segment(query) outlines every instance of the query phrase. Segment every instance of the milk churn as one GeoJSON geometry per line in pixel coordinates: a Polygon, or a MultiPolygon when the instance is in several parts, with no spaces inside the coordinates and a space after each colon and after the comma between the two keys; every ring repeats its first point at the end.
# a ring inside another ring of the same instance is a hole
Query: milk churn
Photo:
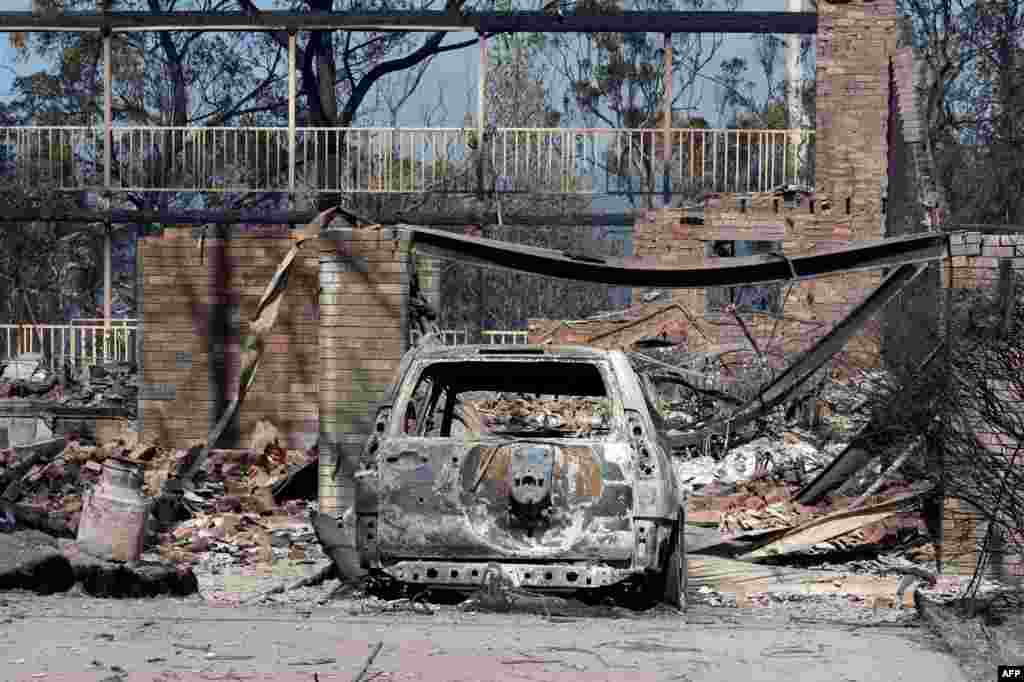
{"type": "Polygon", "coordinates": [[[143,478],[142,467],[137,463],[123,458],[111,457],[105,460],[101,477],[98,483],[85,497],[77,535],[79,546],[87,552],[96,556],[114,560],[130,562],[138,560],[142,552],[148,511],[148,503],[141,493],[143,478]]]}

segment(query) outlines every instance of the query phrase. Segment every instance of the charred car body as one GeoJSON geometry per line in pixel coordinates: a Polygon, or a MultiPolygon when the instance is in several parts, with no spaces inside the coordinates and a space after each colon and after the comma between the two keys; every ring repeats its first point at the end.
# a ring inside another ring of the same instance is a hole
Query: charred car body
{"type": "Polygon", "coordinates": [[[356,543],[362,567],[404,583],[466,591],[478,588],[488,571],[497,565],[515,586],[534,591],[562,591],[594,596],[619,587],[681,605],[685,587],[680,505],[676,485],[649,392],[622,352],[576,347],[504,346],[423,347],[407,352],[394,383],[376,413],[375,430],[363,450],[356,478],[356,543]]]}

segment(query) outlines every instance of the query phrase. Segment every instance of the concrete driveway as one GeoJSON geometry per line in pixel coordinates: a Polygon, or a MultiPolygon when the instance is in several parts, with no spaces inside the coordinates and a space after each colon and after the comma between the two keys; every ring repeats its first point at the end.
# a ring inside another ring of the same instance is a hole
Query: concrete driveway
{"type": "Polygon", "coordinates": [[[407,681],[483,682],[492,680],[652,682],[656,680],[802,682],[891,682],[902,679],[935,682],[965,682],[955,661],[920,627],[807,619],[749,609],[695,607],[685,617],[664,613],[625,618],[591,617],[553,619],[531,614],[460,613],[453,607],[438,607],[431,616],[407,611],[365,615],[343,602],[311,609],[271,607],[211,607],[198,599],[104,600],[66,595],[40,597],[25,593],[0,594],[0,679],[14,681],[118,682],[188,680],[352,681],[378,643],[383,645],[361,679],[378,682],[407,681]]]}

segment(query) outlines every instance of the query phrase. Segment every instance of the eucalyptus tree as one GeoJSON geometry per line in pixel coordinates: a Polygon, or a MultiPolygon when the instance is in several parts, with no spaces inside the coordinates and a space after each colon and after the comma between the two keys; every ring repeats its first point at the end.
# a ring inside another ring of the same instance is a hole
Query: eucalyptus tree
{"type": "MultiPolygon", "coordinates": [[[[671,91],[671,127],[706,127],[701,111],[706,85],[714,83],[717,77],[708,70],[721,52],[725,38],[722,34],[671,34],[672,53],[670,73],[666,74],[662,36],[642,33],[596,33],[591,34],[556,34],[547,39],[544,50],[553,69],[568,86],[562,104],[568,115],[588,126],[621,130],[598,162],[599,170],[607,173],[623,186],[631,205],[642,203],[648,208],[654,208],[654,194],[662,177],[665,155],[661,141],[651,134],[640,134],[639,129],[659,128],[663,122],[666,94],[671,91]]],[[[649,11],[694,10],[736,10],[741,0],[577,0],[574,9],[577,13],[612,14],[625,10],[649,11]]],[[[681,178],[668,177],[672,191],[686,190],[680,184],[681,178]]]]}
{"type": "MultiPolygon", "coordinates": [[[[287,119],[287,33],[214,33],[181,31],[118,33],[112,38],[114,118],[118,125],[173,127],[281,126],[287,119]]],[[[356,123],[371,91],[390,74],[420,67],[434,56],[475,45],[478,38],[453,40],[445,33],[316,31],[301,32],[297,37],[298,119],[303,126],[346,129],[356,123]]],[[[95,34],[39,33],[13,36],[22,58],[43,59],[46,69],[14,80],[16,109],[23,122],[98,125],[102,120],[102,52],[100,40],[95,34]]],[[[217,147],[216,137],[182,132],[155,134],[156,145],[144,134],[131,135],[146,151],[115,144],[112,174],[121,186],[138,185],[137,177],[155,185],[154,177],[172,177],[179,186],[187,186],[173,157],[183,149],[199,149],[220,178],[237,172],[246,176],[249,185],[265,190],[286,174],[288,159],[282,148],[284,140],[263,130],[225,138],[258,154],[260,149],[273,150],[269,158],[233,154],[230,149],[217,147]],[[129,153],[142,158],[125,159],[129,153]]],[[[210,12],[238,10],[257,16],[263,11],[251,0],[113,0],[111,10],[150,12],[210,12]]],[[[364,12],[383,10],[420,10],[437,8],[435,0],[415,0],[402,2],[299,0],[277,4],[280,8],[297,11],[364,12]]],[[[337,179],[322,176],[344,150],[345,134],[321,137],[328,147],[318,159],[298,159],[298,174],[314,183],[337,179]]],[[[169,192],[129,192],[126,200],[138,207],[166,206],[192,199],[169,192]]],[[[235,204],[281,203],[279,192],[255,192],[236,197],[235,204]]],[[[56,10],[92,10],[93,0],[66,0],[56,10]]],[[[443,9],[461,13],[467,0],[444,0],[443,9]]],[[[326,196],[320,202],[337,202],[338,196],[326,196]]]]}
{"type": "Polygon", "coordinates": [[[1024,3],[1019,0],[898,0],[899,12],[909,20],[906,41],[915,47],[924,64],[916,82],[926,124],[927,150],[931,155],[952,222],[1021,224],[1024,220],[1024,44],[1024,3]]]}

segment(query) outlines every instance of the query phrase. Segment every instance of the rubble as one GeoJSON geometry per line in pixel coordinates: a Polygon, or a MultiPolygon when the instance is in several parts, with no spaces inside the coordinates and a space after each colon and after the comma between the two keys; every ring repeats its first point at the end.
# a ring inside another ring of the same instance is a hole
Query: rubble
{"type": "MultiPolygon", "coordinates": [[[[98,596],[141,596],[201,594],[209,602],[234,606],[249,598],[263,602],[284,602],[293,589],[300,599],[317,599],[309,590],[328,577],[365,578],[337,520],[318,513],[316,491],[317,447],[305,452],[282,449],[271,426],[259,427],[245,450],[208,449],[201,459],[202,443],[178,449],[142,442],[132,430],[112,441],[93,445],[74,439],[57,438],[28,447],[0,449],[0,542],[18,543],[19,564],[0,562],[0,589],[16,586],[43,591],[66,589],[69,581],[98,596]],[[110,458],[125,458],[143,467],[142,494],[155,501],[182,471],[195,468],[191,483],[180,491],[181,508],[163,524],[149,523],[143,555],[134,563],[106,561],[87,553],[73,541],[85,498],[110,458]],[[23,530],[35,526],[46,533],[23,530]]],[[[773,415],[745,442],[732,433],[698,455],[678,453],[673,459],[686,507],[690,583],[695,601],[713,605],[790,606],[817,599],[903,612],[915,593],[940,601],[954,599],[965,583],[931,575],[926,568],[936,557],[918,512],[904,504],[921,494],[899,479],[880,483],[863,502],[840,491],[807,506],[797,502],[797,493],[845,450],[843,441],[821,445],[817,437],[773,415]]],[[[467,426],[483,429],[524,428],[585,432],[602,426],[610,407],[598,400],[490,394],[466,403],[467,426]]],[[[856,434],[858,422],[845,411],[858,405],[841,388],[828,384],[824,428],[856,434]]],[[[670,423],[695,424],[715,409],[715,400],[686,398],[682,390],[664,403],[670,423]]],[[[127,368],[102,366],[81,377],[93,392],[126,385],[127,368]]],[[[51,381],[36,368],[24,379],[27,370],[15,368],[5,390],[13,394],[51,381]]],[[[857,484],[868,489],[878,477],[857,484]]]]}
{"type": "Polygon", "coordinates": [[[707,455],[690,458],[679,456],[672,458],[678,480],[686,491],[692,493],[704,492],[705,488],[717,484],[719,494],[726,488],[734,487],[738,484],[761,479],[781,480],[789,482],[798,483],[817,470],[824,469],[842,447],[833,445],[822,450],[809,443],[801,434],[794,431],[786,431],[781,440],[764,436],[730,449],[719,460],[707,455]]]}
{"type": "Polygon", "coordinates": [[[187,596],[197,591],[196,577],[189,568],[160,562],[138,562],[128,563],[107,561],[84,552],[73,540],[56,539],[47,534],[32,529],[0,534],[0,590],[23,589],[43,594],[67,591],[78,583],[87,594],[100,597],[133,597],[162,595],[187,596]]]}
{"type": "Polygon", "coordinates": [[[6,362],[0,375],[0,381],[7,382],[36,382],[41,383],[46,380],[47,375],[42,368],[44,359],[42,353],[24,353],[6,362]]]}
{"type": "Polygon", "coordinates": [[[91,555],[75,542],[63,540],[59,543],[62,555],[70,562],[75,582],[79,583],[87,594],[98,597],[150,597],[162,595],[184,597],[198,592],[198,581],[191,567],[160,561],[139,561],[128,563],[107,560],[91,555]]]}
{"type": "Polygon", "coordinates": [[[0,590],[21,589],[32,590],[41,594],[66,591],[71,588],[75,581],[71,563],[61,552],[55,539],[44,533],[33,530],[26,530],[0,534],[0,590]]]}
{"type": "Polygon", "coordinates": [[[967,679],[976,680],[990,679],[993,661],[1001,663],[1020,663],[1024,658],[1024,639],[1020,636],[1024,628],[1024,608],[1019,591],[1006,591],[986,582],[982,584],[978,595],[972,599],[938,599],[934,594],[922,590],[916,596],[916,606],[922,620],[945,644],[956,656],[967,679]]]}
{"type": "Polygon", "coordinates": [[[925,490],[918,491],[892,497],[876,504],[852,510],[846,509],[816,518],[789,529],[778,538],[741,557],[748,560],[762,560],[795,553],[810,551],[821,544],[837,538],[843,537],[890,518],[920,496],[925,490]]]}
{"type": "Polygon", "coordinates": [[[69,365],[54,371],[47,368],[41,354],[23,354],[7,362],[0,376],[0,399],[32,399],[66,407],[93,408],[122,408],[132,419],[136,415],[139,384],[138,368],[136,364],[128,362],[119,362],[99,364],[76,369],[69,365]]]}
{"type": "Polygon", "coordinates": [[[8,490],[0,507],[0,538],[20,537],[23,532],[47,539],[41,558],[63,566],[66,559],[75,579],[88,593],[100,596],[128,596],[179,595],[195,592],[196,573],[250,569],[263,570],[274,562],[309,563],[325,559],[308,516],[315,506],[303,500],[275,502],[271,490],[315,459],[315,452],[286,451],[271,437],[261,453],[245,450],[212,450],[197,475],[195,488],[183,495],[191,517],[161,534],[151,522],[147,534],[145,552],[138,562],[111,562],[89,554],[73,541],[82,511],[83,499],[98,482],[105,462],[113,458],[124,458],[143,468],[142,494],[151,501],[189,456],[189,450],[168,448],[140,441],[135,433],[127,430],[119,439],[96,446],[60,439],[30,448],[0,450],[0,480],[8,490]],[[17,530],[33,526],[47,532],[17,530]]]}
{"type": "Polygon", "coordinates": [[[908,593],[899,575],[877,575],[849,572],[834,572],[757,564],[718,557],[690,555],[688,565],[691,590],[706,602],[709,595],[717,595],[721,601],[720,605],[727,605],[729,600],[738,605],[763,605],[769,601],[798,601],[805,598],[826,595],[834,595],[865,605],[873,605],[883,602],[908,608],[914,605],[903,598],[908,593]]]}
{"type": "Polygon", "coordinates": [[[64,437],[36,442],[30,445],[13,448],[8,455],[4,456],[3,460],[7,465],[7,469],[0,477],[0,499],[11,502],[18,498],[23,477],[30,479],[35,475],[42,476],[46,468],[41,466],[43,462],[53,458],[56,454],[62,451],[66,443],[64,437]]]}
{"type": "Polygon", "coordinates": [[[477,415],[481,427],[490,430],[505,428],[521,429],[526,428],[541,430],[549,429],[572,432],[582,435],[604,427],[611,409],[606,400],[569,397],[550,399],[503,395],[464,401],[477,415]]]}

